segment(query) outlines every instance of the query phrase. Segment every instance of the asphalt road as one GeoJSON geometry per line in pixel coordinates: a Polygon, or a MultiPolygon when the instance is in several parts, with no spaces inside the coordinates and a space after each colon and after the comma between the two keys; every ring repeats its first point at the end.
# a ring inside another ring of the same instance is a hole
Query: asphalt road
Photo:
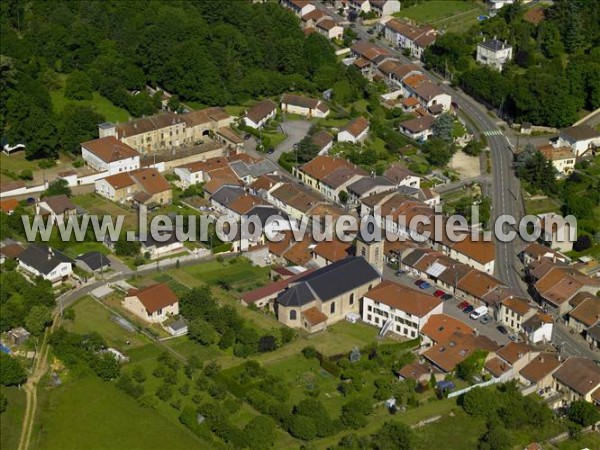
{"type": "MultiPolygon", "coordinates": [[[[503,215],[513,216],[517,225],[525,213],[519,183],[512,168],[513,160],[513,150],[517,145],[517,138],[505,123],[489,112],[480,104],[461,91],[453,88],[439,76],[423,69],[424,75],[438,84],[444,92],[449,93],[459,108],[459,113],[466,116],[475,127],[476,135],[484,135],[491,153],[492,179],[492,221],[503,215]]],[[[495,276],[525,298],[530,299],[527,290],[527,286],[521,279],[523,268],[518,255],[525,247],[527,243],[518,238],[509,242],[503,242],[497,239],[493,233],[496,245],[495,276]]],[[[598,359],[598,352],[591,351],[583,338],[577,335],[570,334],[562,324],[557,324],[554,339],[554,343],[559,345],[565,355],[584,355],[588,357],[598,359]]],[[[396,58],[402,62],[422,65],[419,61],[409,59],[383,39],[375,39],[376,44],[391,50],[396,58]]],[[[374,37],[366,32],[367,27],[361,26],[360,22],[353,28],[360,40],[370,41],[374,37]]],[[[322,4],[317,4],[320,8],[344,23],[345,19],[332,9],[327,8],[322,4]]],[[[600,113],[586,120],[589,125],[600,121],[600,113]]],[[[528,139],[526,138],[518,142],[520,148],[528,139]]],[[[510,231],[506,225],[504,231],[510,231]]],[[[538,139],[547,140],[547,137],[538,139]]]]}

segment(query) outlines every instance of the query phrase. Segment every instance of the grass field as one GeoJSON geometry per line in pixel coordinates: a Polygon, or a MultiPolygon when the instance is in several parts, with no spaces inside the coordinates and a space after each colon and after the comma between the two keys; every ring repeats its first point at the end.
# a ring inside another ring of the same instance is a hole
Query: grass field
{"type": "Polygon", "coordinates": [[[94,92],[91,100],[73,100],[67,99],[64,95],[64,89],[59,89],[61,90],[51,91],[50,93],[54,109],[56,113],[60,113],[65,107],[70,104],[75,105],[88,106],[92,107],[95,111],[104,116],[105,120],[112,122],[126,122],[130,117],[129,113],[125,110],[114,105],[107,99],[99,94],[98,92],[94,92]]]}
{"type": "Polygon", "coordinates": [[[404,9],[394,15],[395,16],[408,19],[416,22],[420,24],[428,24],[440,29],[444,28],[449,31],[460,29],[464,30],[477,22],[477,17],[487,11],[484,5],[478,2],[471,2],[452,0],[433,0],[420,3],[414,6],[404,9]]]}
{"type": "Polygon", "coordinates": [[[73,198],[73,202],[77,205],[87,210],[88,214],[92,215],[93,214],[102,216],[105,215],[111,215],[114,221],[117,216],[124,216],[123,227],[127,230],[131,230],[136,229],[138,220],[136,214],[131,210],[125,208],[98,195],[92,193],[90,194],[78,195],[73,198]]]}
{"type": "Polygon", "coordinates": [[[4,450],[16,450],[18,446],[25,405],[25,395],[24,391],[16,387],[2,387],[1,391],[3,395],[7,400],[7,408],[5,412],[0,415],[0,447],[4,450]]]}
{"type": "Polygon", "coordinates": [[[73,381],[55,390],[51,395],[49,402],[50,413],[41,416],[42,424],[38,450],[96,449],[176,449],[201,448],[202,444],[193,434],[184,427],[164,418],[153,409],[139,407],[135,401],[120,391],[110,383],[105,383],[94,377],[85,377],[73,381]]]}
{"type": "Polygon", "coordinates": [[[525,199],[525,206],[527,214],[531,214],[535,215],[550,212],[560,212],[560,203],[556,200],[551,198],[545,197],[547,198],[535,199],[525,199]]]}
{"type": "Polygon", "coordinates": [[[39,169],[37,161],[30,161],[25,158],[25,152],[21,151],[9,156],[3,153],[0,153],[0,179],[3,183],[12,181],[17,179],[22,170],[30,170],[34,172],[39,169]]]}
{"type": "Polygon", "coordinates": [[[66,248],[64,253],[68,256],[74,258],[82,254],[90,252],[98,252],[104,255],[108,255],[110,252],[110,250],[100,242],[73,242],[66,248]]]}
{"type": "Polygon", "coordinates": [[[75,319],[73,322],[67,321],[67,329],[76,333],[83,334],[94,331],[101,335],[107,342],[111,346],[119,350],[127,353],[130,349],[146,345],[151,342],[144,335],[126,330],[111,319],[112,313],[98,302],[90,297],[84,297],[76,302],[72,307],[75,313],[75,319]],[[126,345],[128,340],[131,345],[126,345]]]}

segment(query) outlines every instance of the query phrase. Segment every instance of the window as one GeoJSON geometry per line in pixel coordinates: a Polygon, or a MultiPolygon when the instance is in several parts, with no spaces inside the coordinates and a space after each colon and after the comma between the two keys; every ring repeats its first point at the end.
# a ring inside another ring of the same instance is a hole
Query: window
{"type": "Polygon", "coordinates": [[[361,256],[365,257],[366,255],[366,251],[365,247],[362,247],[361,250],[361,256]]]}
{"type": "Polygon", "coordinates": [[[296,320],[297,316],[297,314],[296,310],[292,309],[289,313],[289,319],[292,320],[296,320]]]}
{"type": "Polygon", "coordinates": [[[349,303],[350,305],[354,305],[354,300],[355,296],[353,292],[350,296],[349,303]]]}
{"type": "Polygon", "coordinates": [[[335,302],[332,302],[330,308],[330,314],[336,313],[335,312],[335,302]]]}

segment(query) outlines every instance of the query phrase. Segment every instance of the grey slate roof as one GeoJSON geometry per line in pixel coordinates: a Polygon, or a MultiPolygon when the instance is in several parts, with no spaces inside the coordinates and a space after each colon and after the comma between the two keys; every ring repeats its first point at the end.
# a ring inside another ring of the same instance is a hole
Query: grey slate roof
{"type": "Polygon", "coordinates": [[[28,266],[29,266],[35,269],[39,272],[46,275],[53,271],[58,265],[64,262],[73,263],[73,261],[64,254],[45,245],[31,244],[20,254],[18,259],[28,266]]]}
{"type": "Polygon", "coordinates": [[[90,269],[94,271],[106,266],[110,266],[110,260],[99,252],[89,252],[78,256],[76,259],[86,264],[90,269]]]}
{"type": "Polygon", "coordinates": [[[256,206],[243,215],[249,217],[255,216],[259,218],[261,225],[265,226],[269,218],[277,215],[281,217],[286,220],[290,219],[287,213],[283,212],[276,208],[271,206],[256,206]]]}
{"type": "Polygon", "coordinates": [[[231,203],[244,194],[244,189],[238,186],[231,186],[227,185],[222,187],[213,195],[211,199],[220,204],[226,207],[231,203]]]}
{"type": "Polygon", "coordinates": [[[394,183],[382,176],[376,176],[374,177],[366,177],[362,178],[351,184],[347,187],[348,191],[353,193],[360,197],[367,193],[370,190],[376,187],[383,186],[394,186],[394,183]]]}
{"type": "Polygon", "coordinates": [[[258,178],[259,176],[268,174],[276,172],[278,169],[276,165],[269,160],[264,160],[257,163],[249,164],[243,161],[235,161],[229,164],[231,168],[239,178],[243,178],[247,176],[251,176],[254,178],[258,178]]]}
{"type": "Polygon", "coordinates": [[[504,43],[504,42],[497,39],[494,39],[483,42],[482,41],[479,45],[488,49],[495,52],[511,46],[509,45],[504,43]]]}
{"type": "Polygon", "coordinates": [[[376,281],[380,279],[380,275],[364,258],[355,256],[343,259],[313,272],[299,279],[297,284],[290,287],[279,296],[277,301],[284,306],[301,306],[317,298],[324,302],[328,301],[367,283],[376,281]]]}

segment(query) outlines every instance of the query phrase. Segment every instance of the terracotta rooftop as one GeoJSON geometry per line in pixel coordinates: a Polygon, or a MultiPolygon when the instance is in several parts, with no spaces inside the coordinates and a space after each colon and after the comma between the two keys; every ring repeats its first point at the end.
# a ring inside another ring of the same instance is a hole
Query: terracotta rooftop
{"type": "Polygon", "coordinates": [[[178,302],[178,298],[168,285],[164,283],[156,284],[139,290],[133,289],[128,292],[128,296],[136,296],[144,306],[148,313],[151,314],[165,307],[169,306],[178,302]]]}
{"type": "Polygon", "coordinates": [[[44,198],[42,201],[46,203],[53,213],[57,214],[61,214],[67,211],[72,211],[76,209],[76,207],[67,195],[63,194],[53,196],[44,198]]]}
{"type": "Polygon", "coordinates": [[[512,366],[504,360],[498,357],[494,357],[487,361],[484,366],[486,370],[488,370],[493,376],[497,378],[508,371],[512,366]]]}
{"type": "Polygon", "coordinates": [[[557,354],[544,352],[540,354],[529,363],[519,372],[521,376],[531,382],[536,383],[543,379],[546,376],[550,374],[559,367],[561,363],[558,358],[557,354]]]}
{"type": "Polygon", "coordinates": [[[275,111],[277,107],[276,103],[271,100],[267,99],[260,102],[256,104],[251,108],[247,112],[246,116],[255,123],[258,123],[265,118],[275,111]]]}
{"type": "Polygon", "coordinates": [[[335,239],[331,241],[323,241],[317,244],[313,250],[312,250],[314,254],[318,255],[330,262],[334,262],[346,258],[348,255],[353,245],[349,242],[345,242],[335,239]]]}
{"type": "Polygon", "coordinates": [[[448,315],[444,314],[439,314],[437,315],[432,315],[422,329],[421,333],[429,337],[433,342],[446,342],[451,335],[456,332],[459,331],[463,333],[473,333],[474,329],[463,322],[448,315]]]}
{"type": "Polygon", "coordinates": [[[396,373],[404,379],[412,379],[417,380],[432,373],[433,369],[429,364],[416,362],[405,365],[396,373]]]}
{"type": "Polygon", "coordinates": [[[464,333],[457,331],[448,337],[446,341],[435,344],[433,347],[425,351],[422,355],[446,372],[450,372],[454,370],[457,365],[478,349],[490,351],[496,351],[499,346],[484,335],[475,336],[471,333],[464,333]]]}
{"type": "Polygon", "coordinates": [[[518,297],[508,298],[501,303],[508,309],[515,312],[521,316],[525,315],[529,312],[531,308],[528,303],[528,301],[522,298],[518,297]]]}
{"type": "Polygon", "coordinates": [[[283,253],[283,257],[288,261],[293,264],[300,265],[302,266],[308,263],[311,259],[311,253],[308,247],[313,243],[308,239],[304,239],[303,241],[295,242],[283,253]]]}
{"type": "Polygon", "coordinates": [[[431,313],[434,309],[442,304],[440,300],[433,296],[399,284],[387,280],[374,287],[364,295],[373,300],[387,305],[391,307],[405,312],[411,315],[421,318],[431,313]]]}
{"type": "Polygon", "coordinates": [[[244,214],[251,210],[254,206],[267,204],[262,199],[251,194],[244,194],[232,202],[228,205],[228,209],[240,215],[244,214]]]}
{"type": "Polygon", "coordinates": [[[317,146],[320,151],[332,142],[333,142],[333,136],[326,131],[322,130],[315,133],[311,136],[311,142],[317,146]]]}
{"type": "Polygon", "coordinates": [[[122,172],[124,173],[119,173],[106,177],[104,180],[109,184],[116,190],[124,188],[130,186],[135,185],[135,182],[131,176],[126,172],[122,172]]]}
{"type": "Polygon", "coordinates": [[[556,148],[549,144],[548,145],[538,146],[537,148],[542,154],[546,159],[553,161],[568,159],[572,159],[575,160],[575,155],[570,147],[562,147],[556,148]]]}
{"type": "Polygon", "coordinates": [[[495,288],[502,285],[500,281],[488,274],[477,270],[472,270],[457,283],[457,288],[477,298],[481,298],[495,288]]]}
{"type": "Polygon", "coordinates": [[[336,169],[345,168],[357,174],[364,175],[368,174],[361,168],[342,158],[326,155],[321,156],[317,156],[307,163],[300,167],[300,170],[313,178],[317,180],[321,180],[333,173],[336,169]]]}
{"type": "Polygon", "coordinates": [[[134,179],[138,185],[140,185],[145,192],[152,195],[172,189],[169,183],[155,168],[146,168],[144,169],[140,169],[130,172],[130,174],[134,179]]]}
{"type": "Polygon", "coordinates": [[[314,326],[324,322],[328,319],[326,315],[314,306],[303,311],[302,310],[302,315],[311,326],[314,326]]]}
{"type": "Polygon", "coordinates": [[[274,296],[286,289],[289,284],[312,272],[314,270],[308,270],[283,279],[281,279],[270,284],[244,293],[241,298],[248,304],[258,301],[265,298],[274,296]]]}
{"type": "Polygon", "coordinates": [[[501,358],[505,361],[512,365],[516,363],[520,359],[533,350],[528,344],[515,342],[510,342],[496,352],[496,355],[501,358]]]}
{"type": "Polygon", "coordinates": [[[414,119],[407,120],[400,123],[400,126],[405,129],[412,133],[418,133],[431,128],[435,119],[433,116],[427,115],[426,116],[422,116],[418,118],[414,119]]]}
{"type": "Polygon", "coordinates": [[[13,211],[19,204],[17,200],[13,198],[8,198],[10,199],[6,199],[0,200],[0,210],[2,210],[2,212],[8,213],[13,211]]]}
{"type": "Polygon", "coordinates": [[[113,136],[107,136],[109,137],[100,138],[82,143],[81,146],[105,162],[110,163],[133,157],[139,156],[138,152],[128,145],[123,143],[113,136]]]}
{"type": "Polygon", "coordinates": [[[17,243],[12,244],[6,245],[0,248],[0,254],[1,254],[6,258],[10,259],[14,259],[18,257],[24,250],[24,247],[17,243]]]}
{"type": "Polygon", "coordinates": [[[579,357],[572,357],[563,363],[561,367],[553,373],[553,377],[561,383],[581,395],[586,395],[596,390],[600,385],[600,366],[590,359],[579,357]]]}
{"type": "Polygon", "coordinates": [[[345,127],[344,127],[339,131],[346,131],[356,138],[362,133],[369,128],[369,122],[365,117],[360,116],[350,121],[345,127]]]}
{"type": "Polygon", "coordinates": [[[574,309],[569,312],[569,316],[582,323],[587,327],[591,327],[600,321],[600,298],[596,297],[591,297],[584,300],[574,309]]]}

